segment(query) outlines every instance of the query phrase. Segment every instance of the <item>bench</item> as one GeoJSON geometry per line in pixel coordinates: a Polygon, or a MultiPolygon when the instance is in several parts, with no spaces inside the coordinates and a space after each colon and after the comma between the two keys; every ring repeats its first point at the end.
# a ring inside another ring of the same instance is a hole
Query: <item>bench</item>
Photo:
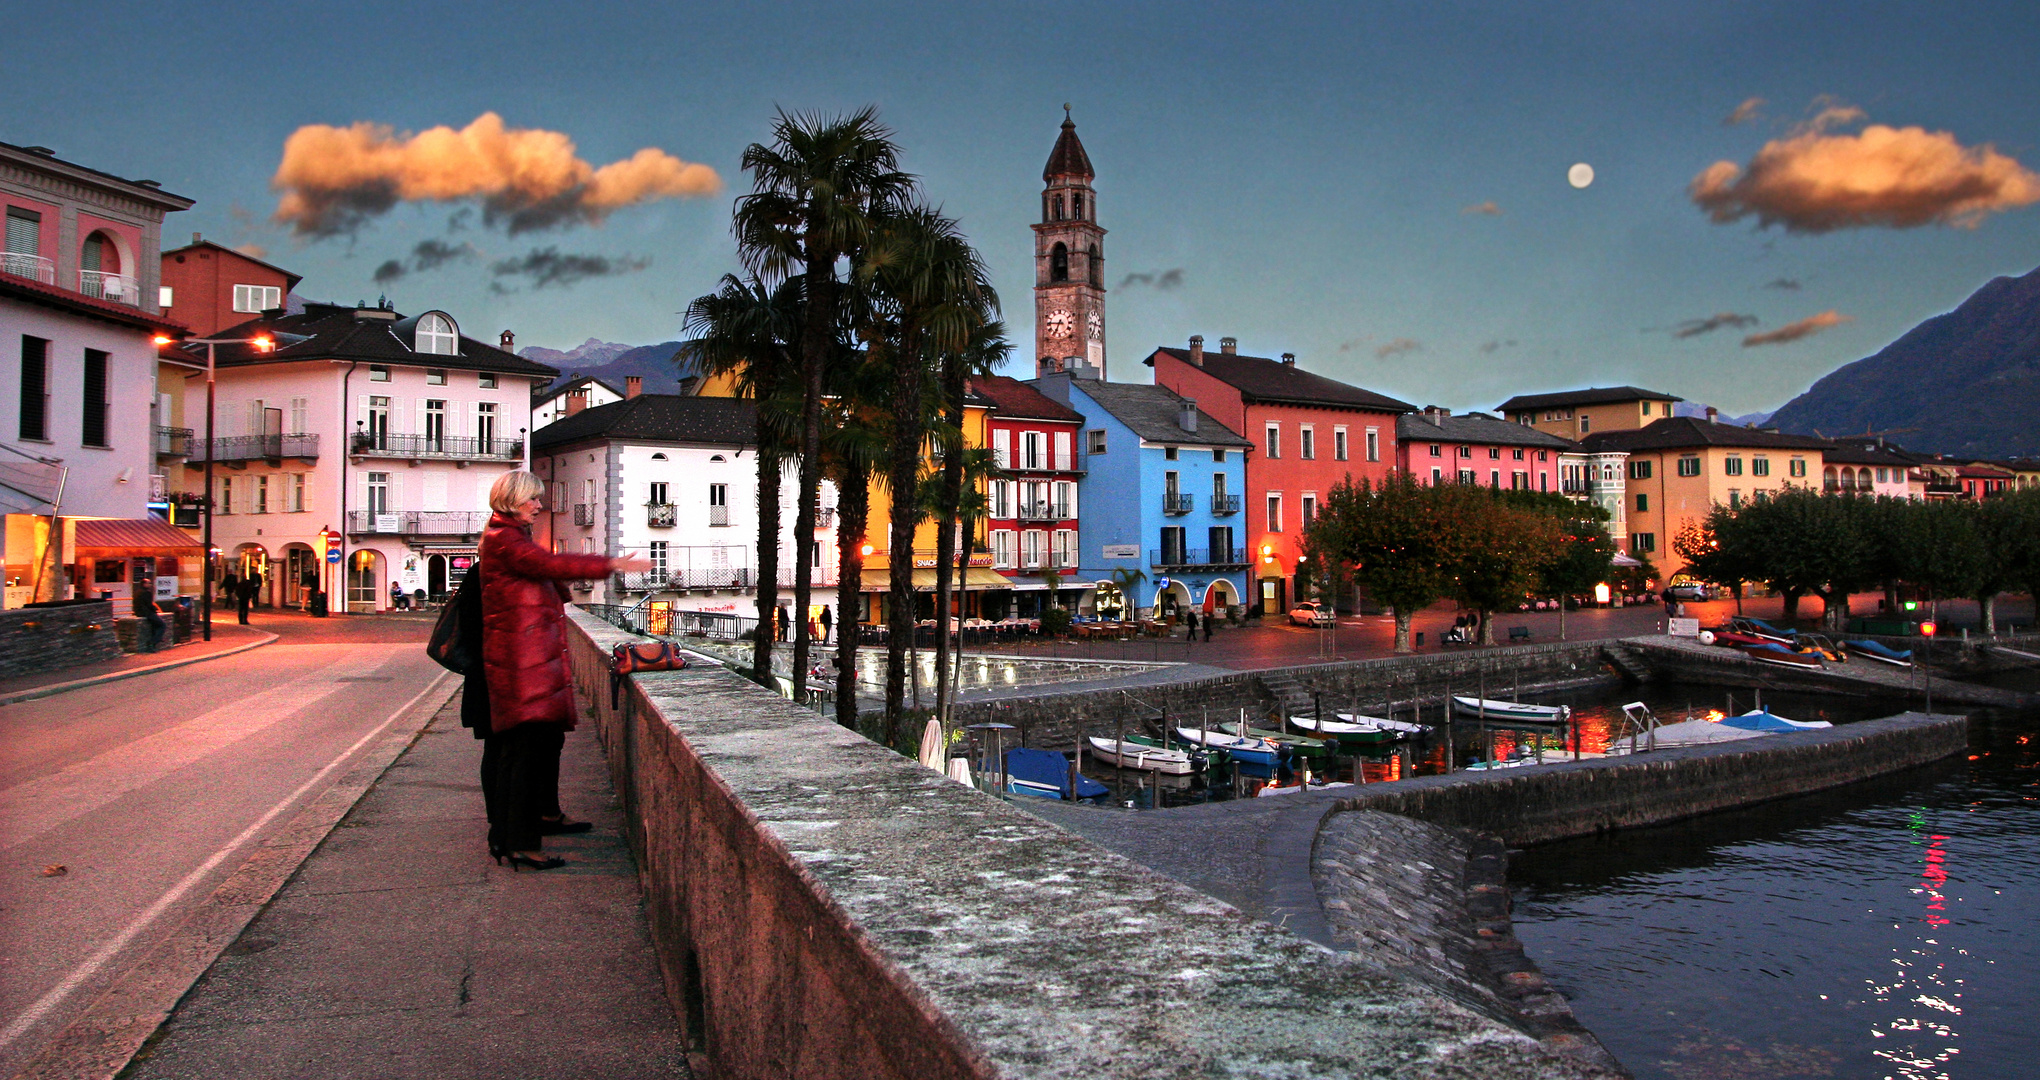
{"type": "Polygon", "coordinates": [[[1516,626],[1508,628],[1508,640],[1511,642],[1520,641],[1527,641],[1532,637],[1530,629],[1526,626],[1516,626]]]}

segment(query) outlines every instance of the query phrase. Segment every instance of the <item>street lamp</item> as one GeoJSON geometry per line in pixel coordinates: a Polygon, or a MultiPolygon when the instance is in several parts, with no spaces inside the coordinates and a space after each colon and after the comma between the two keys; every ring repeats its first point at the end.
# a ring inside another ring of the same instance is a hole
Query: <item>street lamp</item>
{"type": "Polygon", "coordinates": [[[1927,716],[1932,717],[1931,700],[1931,669],[1927,662],[1928,647],[1938,628],[1935,622],[1927,620],[1919,623],[1919,630],[1922,637],[1921,657],[1915,660],[1915,665],[1919,670],[1923,681],[1925,697],[1925,711],[1927,716]]]}
{"type": "MultiPolygon", "coordinates": [[[[268,352],[274,349],[274,339],[266,335],[231,339],[210,338],[185,340],[182,345],[202,344],[206,346],[206,424],[205,433],[203,546],[207,550],[204,584],[201,595],[201,613],[204,641],[212,641],[211,598],[216,567],[212,539],[214,510],[213,505],[215,408],[216,404],[215,347],[221,344],[249,344],[260,352],[268,352]]],[[[170,338],[158,336],[154,341],[160,346],[170,344],[170,338]]]]}

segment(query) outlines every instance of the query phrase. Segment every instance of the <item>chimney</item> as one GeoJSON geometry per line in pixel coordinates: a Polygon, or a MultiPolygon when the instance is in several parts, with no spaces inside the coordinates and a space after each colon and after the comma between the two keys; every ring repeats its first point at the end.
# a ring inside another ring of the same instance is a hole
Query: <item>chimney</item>
{"type": "Polygon", "coordinates": [[[514,332],[506,329],[501,332],[499,341],[501,350],[507,352],[514,352],[514,332]]]}
{"type": "Polygon", "coordinates": [[[199,244],[202,240],[202,234],[196,231],[192,233],[192,244],[199,244]]]}
{"type": "Polygon", "coordinates": [[[1235,355],[1237,352],[1237,342],[1234,337],[1226,336],[1220,338],[1220,349],[1223,354],[1230,355],[1235,355]]]}
{"type": "Polygon", "coordinates": [[[642,393],[642,376],[625,376],[625,396],[626,400],[636,399],[642,393]]]}
{"type": "Polygon", "coordinates": [[[1193,335],[1189,340],[1189,360],[1192,365],[1202,367],[1204,362],[1204,338],[1200,335],[1193,335]]]}
{"type": "Polygon", "coordinates": [[[1281,354],[1281,362],[1286,366],[1295,367],[1296,358],[1294,353],[1286,352],[1281,354]]]}
{"type": "Polygon", "coordinates": [[[568,391],[566,398],[566,416],[576,415],[587,408],[588,394],[586,388],[568,391]]]}
{"type": "Polygon", "coordinates": [[[1186,398],[1181,400],[1179,408],[1179,428],[1188,433],[1196,433],[1198,429],[1197,410],[1196,400],[1186,398]]]}
{"type": "Polygon", "coordinates": [[[1707,423],[1712,424],[1717,423],[1718,410],[1712,406],[1707,406],[1705,410],[1705,415],[1707,423]]]}

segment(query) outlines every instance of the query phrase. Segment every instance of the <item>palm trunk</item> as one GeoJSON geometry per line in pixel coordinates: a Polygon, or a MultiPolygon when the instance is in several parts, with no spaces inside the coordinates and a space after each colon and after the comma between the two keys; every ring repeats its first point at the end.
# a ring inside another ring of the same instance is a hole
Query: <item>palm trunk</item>
{"type": "Polygon", "coordinates": [[[888,542],[889,591],[887,616],[888,638],[885,715],[888,743],[895,746],[901,743],[907,655],[915,630],[915,598],[913,592],[914,532],[917,522],[916,488],[924,445],[925,423],[922,413],[922,379],[918,333],[902,332],[893,360],[895,368],[891,457],[888,472],[891,503],[888,542]]]}
{"type": "MultiPolygon", "coordinates": [[[[812,243],[806,252],[807,279],[806,316],[802,337],[802,416],[794,561],[793,664],[793,696],[796,701],[808,700],[807,677],[811,640],[808,619],[812,595],[813,552],[821,467],[820,436],[824,368],[834,344],[834,252],[818,250],[812,243]]],[[[814,235],[814,223],[810,223],[809,236],[814,235]]]]}
{"type": "Polygon", "coordinates": [[[762,416],[765,405],[761,394],[757,439],[760,445],[757,454],[758,481],[757,605],[758,621],[754,633],[752,669],[756,680],[771,686],[773,637],[776,624],[778,549],[780,523],[781,457],[767,446],[771,435],[762,416]]]}
{"type": "Polygon", "coordinates": [[[868,470],[860,465],[846,469],[838,509],[840,517],[838,531],[840,566],[836,623],[839,640],[837,652],[836,717],[839,725],[855,730],[857,725],[856,678],[859,616],[843,598],[850,597],[861,608],[862,547],[864,543],[869,505],[868,470]]]}
{"type": "Polygon", "coordinates": [[[936,620],[936,714],[946,720],[951,684],[949,666],[952,586],[958,575],[952,575],[958,543],[956,534],[963,479],[963,457],[966,441],[963,431],[962,384],[950,374],[957,365],[952,360],[944,374],[944,404],[954,428],[956,441],[944,456],[936,560],[937,585],[936,620]]]}

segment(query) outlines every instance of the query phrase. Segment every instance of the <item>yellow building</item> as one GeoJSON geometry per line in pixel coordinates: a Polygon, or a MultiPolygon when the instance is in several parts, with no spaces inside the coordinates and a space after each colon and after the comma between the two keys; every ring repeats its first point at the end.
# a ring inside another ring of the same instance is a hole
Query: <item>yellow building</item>
{"type": "Polygon", "coordinates": [[[1504,419],[1564,438],[1578,440],[1595,433],[1638,429],[1673,415],[1673,406],[1683,398],[1630,386],[1621,386],[1543,394],[1519,395],[1497,407],[1504,419]]]}
{"type": "Polygon", "coordinates": [[[1625,501],[1630,555],[1648,556],[1660,569],[1664,581],[1671,582],[1685,565],[1672,548],[1672,541],[1687,525],[1700,523],[1717,503],[1736,507],[1747,501],[1762,501],[1791,486],[1819,490],[1824,472],[1826,440],[1718,423],[1697,417],[1663,418],[1643,428],[1596,433],[1581,441],[1586,452],[1622,451],[1629,454],[1625,501]]]}

